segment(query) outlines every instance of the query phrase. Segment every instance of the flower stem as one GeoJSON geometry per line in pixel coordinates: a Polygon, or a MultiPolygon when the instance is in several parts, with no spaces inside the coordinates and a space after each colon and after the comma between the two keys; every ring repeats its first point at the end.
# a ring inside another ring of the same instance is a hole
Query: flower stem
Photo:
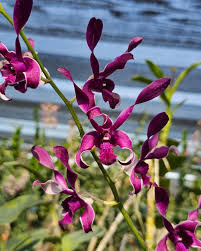
{"type": "MultiPolygon", "coordinates": [[[[117,205],[116,205],[122,214],[130,229],[137,239],[141,247],[146,251],[148,250],[143,239],[142,238],[133,223],[127,212],[123,206],[122,202],[120,200],[116,187],[114,183],[105,169],[99,159],[95,151],[95,149],[92,149],[91,152],[94,159],[97,163],[104,177],[111,189],[115,199],[117,203],[117,205]]],[[[79,131],[81,139],[83,137],[85,133],[80,121],[72,105],[71,101],[68,100],[58,88],[43,65],[39,58],[37,54],[32,47],[23,31],[21,29],[20,34],[26,45],[32,54],[34,58],[38,63],[42,71],[55,91],[60,97],[63,101],[71,114],[79,131]]],[[[12,20],[3,8],[0,2],[0,12],[13,26],[13,22],[12,20]]]]}

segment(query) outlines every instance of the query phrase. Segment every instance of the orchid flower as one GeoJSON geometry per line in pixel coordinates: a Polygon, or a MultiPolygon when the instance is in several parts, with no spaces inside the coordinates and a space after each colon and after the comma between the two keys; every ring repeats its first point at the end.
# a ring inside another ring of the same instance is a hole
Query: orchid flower
{"type": "Polygon", "coordinates": [[[16,52],[12,51],[8,51],[7,47],[2,43],[0,43],[0,56],[4,58],[1,64],[1,69],[0,69],[3,79],[4,77],[4,82],[0,86],[0,96],[3,100],[7,101],[12,99],[7,98],[5,94],[6,88],[8,86],[13,86],[18,91],[24,93],[27,91],[27,88],[37,88],[39,84],[41,76],[41,72],[40,68],[38,64],[35,60],[28,56],[22,56],[21,48],[19,40],[19,33],[26,23],[30,15],[32,6],[32,1],[29,0],[25,1],[21,0],[17,0],[15,4],[13,16],[14,27],[17,34],[16,43],[16,52]]]}
{"type": "Polygon", "coordinates": [[[82,110],[86,112],[90,121],[92,125],[96,130],[85,134],[82,140],[80,148],[76,155],[76,159],[77,165],[83,168],[87,168],[88,166],[82,159],[82,153],[86,151],[91,150],[95,145],[99,150],[100,154],[99,156],[101,163],[106,165],[110,165],[114,163],[117,159],[117,155],[113,154],[113,147],[117,146],[117,145],[124,149],[124,148],[129,149],[130,153],[130,157],[124,162],[118,160],[121,164],[126,165],[131,164],[134,159],[134,154],[132,150],[132,144],[130,139],[124,131],[117,130],[130,116],[135,105],[145,102],[159,96],[170,83],[170,79],[164,78],[155,81],[141,91],[137,98],[136,102],[131,106],[122,111],[115,122],[113,123],[111,119],[106,115],[101,112],[99,107],[94,107],[88,110],[87,102],[85,104],[85,99],[83,93],[77,93],[77,97],[78,103],[82,110]],[[102,116],[104,120],[102,126],[98,125],[93,118],[98,116],[102,116]]]}
{"type": "Polygon", "coordinates": [[[87,27],[86,38],[88,46],[91,51],[90,61],[93,74],[93,76],[89,78],[83,87],[83,91],[88,95],[89,99],[89,109],[95,105],[94,93],[92,92],[97,92],[102,93],[103,100],[106,102],[109,102],[110,107],[113,109],[119,106],[120,102],[120,98],[119,94],[113,92],[115,85],[113,81],[108,78],[112,73],[119,69],[123,69],[126,65],[127,61],[133,59],[133,55],[130,52],[141,43],[143,37],[136,37],[131,40],[127,49],[123,54],[117,57],[111,62],[107,64],[102,72],[99,71],[99,63],[97,59],[94,54],[94,50],[101,37],[103,25],[102,21],[94,17],[90,19],[87,27]]]}
{"type": "Polygon", "coordinates": [[[156,248],[156,251],[169,251],[168,247],[167,246],[167,241],[168,239],[172,242],[174,246],[176,251],[190,251],[189,247],[201,247],[201,241],[196,238],[195,233],[196,228],[201,225],[201,222],[197,221],[197,219],[199,215],[199,209],[201,209],[201,196],[200,196],[197,209],[190,212],[189,212],[187,220],[175,226],[172,225],[168,219],[167,219],[165,214],[169,204],[169,197],[167,192],[164,188],[156,186],[155,189],[155,194],[156,206],[159,212],[162,216],[164,225],[168,232],[164,237],[158,244],[156,248]]]}
{"type": "Polygon", "coordinates": [[[145,161],[149,159],[159,159],[164,158],[167,156],[170,149],[168,146],[164,146],[156,147],[158,143],[158,139],[159,133],[167,123],[169,119],[166,113],[162,112],[157,115],[150,121],[147,132],[147,139],[143,144],[142,146],[140,159],[137,162],[131,172],[130,179],[130,181],[134,189],[135,194],[139,193],[142,189],[142,185],[151,185],[150,178],[147,174],[148,172],[149,166],[145,161]]]}
{"type": "Polygon", "coordinates": [[[48,180],[47,182],[43,183],[37,180],[33,184],[33,186],[40,185],[44,191],[48,194],[57,194],[61,193],[63,194],[70,195],[62,203],[63,210],[62,214],[62,218],[59,222],[59,224],[64,231],[67,224],[72,224],[73,220],[73,217],[77,210],[84,208],[84,211],[81,216],[80,219],[84,232],[92,231],[92,226],[94,219],[95,214],[93,209],[89,203],[87,203],[86,198],[81,197],[75,190],[75,183],[77,179],[77,175],[70,167],[68,163],[69,158],[66,148],[59,146],[55,146],[53,150],[58,159],[63,163],[67,170],[67,178],[68,184],[72,187],[69,189],[66,182],[64,177],[59,171],[55,170],[53,163],[49,155],[46,150],[39,146],[35,146],[31,149],[34,156],[39,162],[39,163],[48,168],[52,169],[54,174],[54,180],[48,180]]]}
{"type": "Polygon", "coordinates": [[[80,148],[76,155],[76,162],[79,167],[84,168],[90,167],[83,161],[81,156],[83,152],[90,150],[95,146],[99,149],[99,154],[100,152],[99,158],[102,164],[108,165],[112,164],[118,159],[119,163],[123,165],[127,165],[131,163],[134,159],[134,153],[132,149],[132,142],[126,133],[122,131],[117,130],[120,125],[116,127],[116,123],[118,123],[118,119],[114,124],[107,114],[101,113],[101,112],[99,107],[94,107],[88,112],[88,116],[92,125],[97,131],[92,131],[84,135],[81,144],[80,148]],[[128,149],[130,152],[130,157],[124,162],[117,158],[117,156],[113,151],[113,147],[115,147],[118,146],[123,149],[128,149]],[[99,116],[103,117],[104,121],[102,125],[100,125],[93,119],[99,116]]]}

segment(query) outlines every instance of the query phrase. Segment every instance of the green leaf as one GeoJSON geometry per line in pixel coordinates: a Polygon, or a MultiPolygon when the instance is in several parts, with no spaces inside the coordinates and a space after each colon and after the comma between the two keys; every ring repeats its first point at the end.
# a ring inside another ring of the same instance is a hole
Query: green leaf
{"type": "Polygon", "coordinates": [[[160,67],[152,62],[153,61],[147,60],[145,60],[145,61],[147,65],[154,75],[158,78],[164,78],[165,76],[165,75],[160,67]]]}
{"type": "Polygon", "coordinates": [[[48,230],[46,229],[37,229],[39,230],[32,231],[25,233],[18,234],[18,235],[8,240],[6,247],[6,250],[11,251],[33,250],[30,248],[34,246],[35,246],[38,242],[44,239],[48,236],[48,230]]]}
{"type": "Polygon", "coordinates": [[[185,103],[186,99],[182,101],[174,106],[172,110],[172,115],[174,115],[177,109],[185,103]]]}
{"type": "Polygon", "coordinates": [[[103,236],[104,232],[104,229],[99,227],[96,227],[96,226],[92,229],[95,231],[86,234],[86,233],[83,232],[83,230],[78,231],[68,234],[64,235],[62,239],[62,251],[71,251],[78,247],[81,243],[90,241],[92,237],[99,237],[103,236]]]}
{"type": "Polygon", "coordinates": [[[135,75],[130,79],[133,81],[135,81],[143,83],[148,85],[149,84],[154,81],[150,79],[141,75],[135,75]]]}
{"type": "Polygon", "coordinates": [[[9,223],[10,223],[16,220],[19,215],[26,209],[38,204],[40,202],[37,196],[31,195],[23,195],[21,196],[3,204],[0,208],[0,224],[9,223]]]}
{"type": "Polygon", "coordinates": [[[177,78],[174,84],[170,90],[169,91],[169,96],[171,97],[177,89],[178,87],[187,75],[195,68],[201,64],[201,62],[197,62],[193,64],[188,67],[182,72],[181,73],[177,78]]]}

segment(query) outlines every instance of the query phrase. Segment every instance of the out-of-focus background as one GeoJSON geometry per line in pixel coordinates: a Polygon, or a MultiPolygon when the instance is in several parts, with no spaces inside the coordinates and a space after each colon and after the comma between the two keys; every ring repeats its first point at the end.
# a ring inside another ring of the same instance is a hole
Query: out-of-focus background
{"type": "MultiPolygon", "coordinates": [[[[147,126],[151,118],[159,112],[166,111],[172,123],[160,134],[160,144],[177,145],[180,155],[174,156],[171,152],[168,158],[150,163],[150,174],[155,182],[166,188],[171,196],[167,217],[174,225],[186,219],[189,211],[196,208],[201,185],[201,68],[197,62],[201,61],[201,2],[197,0],[82,0],[73,1],[67,0],[34,0],[33,10],[25,29],[27,36],[35,40],[35,47],[41,60],[62,92],[69,99],[74,96],[73,85],[56,70],[60,67],[65,67],[72,73],[73,79],[81,87],[92,73],[89,61],[90,52],[85,39],[86,28],[90,17],[102,18],[104,24],[102,38],[94,51],[103,69],[106,64],[125,51],[131,38],[135,36],[142,36],[145,40],[133,51],[135,59],[127,64],[124,70],[118,71],[111,76],[116,85],[115,91],[121,95],[122,101],[120,108],[113,110],[97,96],[97,104],[115,120],[121,110],[133,103],[142,88],[152,80],[165,76],[172,78],[171,88],[164,95],[171,97],[169,106],[164,96],[135,107],[132,115],[121,129],[125,130],[133,140],[133,148],[138,159],[143,141],[146,137],[147,126]]],[[[29,151],[34,144],[43,146],[53,157],[52,147],[61,143],[69,150],[70,165],[79,175],[78,187],[103,200],[114,200],[112,195],[96,165],[90,157],[85,156],[91,167],[87,170],[82,170],[76,166],[74,159],[80,145],[80,139],[70,115],[59,98],[54,92],[50,85],[46,84],[34,90],[29,90],[23,95],[9,87],[6,95],[14,99],[10,102],[0,102],[0,250],[5,251],[86,251],[141,251],[136,239],[132,236],[115,207],[107,207],[95,199],[93,205],[96,215],[93,232],[84,236],[79,221],[80,211],[76,214],[73,225],[69,225],[66,232],[62,232],[57,222],[61,217],[61,203],[63,196],[48,196],[39,188],[32,189],[33,181],[41,178],[45,181],[51,178],[51,172],[37,162],[29,151]]],[[[163,226],[161,218],[155,209],[154,192],[144,188],[140,194],[129,198],[128,194],[133,191],[128,176],[123,173],[121,166],[116,163],[107,169],[115,183],[129,214],[151,250],[155,248],[157,242],[167,233],[163,226]]],[[[0,15],[0,39],[9,49],[13,49],[16,35],[11,25],[0,15]]],[[[1,2],[7,12],[12,16],[14,0],[3,0],[1,2]]],[[[86,130],[90,127],[85,116],[78,108],[75,101],[75,108],[86,130]]],[[[66,169],[57,159],[53,158],[56,167],[64,174],[66,169]]],[[[124,158],[127,154],[117,149],[118,153],[124,158]]],[[[24,53],[26,48],[21,40],[24,53]]],[[[200,239],[200,231],[196,234],[200,239]]]]}
{"type": "MultiPolygon", "coordinates": [[[[48,69],[57,84],[65,93],[67,97],[73,96],[73,86],[62,78],[61,74],[57,72],[57,67],[67,67],[71,72],[74,79],[81,86],[91,74],[89,62],[89,51],[85,39],[86,28],[90,18],[94,16],[103,20],[104,25],[102,38],[95,51],[102,68],[111,60],[126,50],[128,43],[133,36],[144,36],[144,41],[134,52],[135,61],[129,63],[124,70],[116,72],[112,77],[117,85],[116,90],[122,94],[122,104],[118,111],[131,104],[143,86],[138,82],[129,80],[135,73],[149,77],[152,75],[145,63],[145,59],[151,60],[162,68],[166,75],[174,78],[186,67],[200,60],[201,32],[199,28],[201,24],[200,16],[201,12],[200,8],[201,4],[198,0],[181,1],[165,0],[150,1],[143,0],[117,1],[113,0],[105,1],[61,1],[35,0],[32,13],[25,30],[27,35],[35,40],[35,45],[42,61],[48,69]],[[168,70],[173,66],[173,74],[168,70]]],[[[179,132],[186,128],[192,133],[193,129],[200,118],[201,99],[199,93],[201,89],[200,81],[201,73],[200,69],[196,68],[185,78],[173,100],[175,104],[185,100],[185,104],[176,113],[174,124],[174,129],[171,133],[173,137],[179,137],[179,132]]],[[[50,102],[62,104],[58,97],[54,94],[49,85],[34,91],[30,90],[24,95],[9,90],[7,95],[15,99],[10,103],[5,104],[1,101],[0,114],[3,124],[0,128],[0,132],[6,133],[10,131],[14,117],[20,123],[19,119],[23,119],[27,122],[31,122],[32,118],[30,110],[36,104],[43,102],[50,102]]],[[[12,28],[4,18],[0,16],[0,38],[9,48],[13,50],[15,34],[12,28]]],[[[148,105],[143,105],[135,111],[136,116],[145,111],[152,115],[164,110],[163,106],[156,99],[148,105]]],[[[12,15],[14,0],[2,1],[6,10],[12,15]]],[[[59,122],[64,126],[67,121],[60,108],[59,122]]],[[[127,130],[132,131],[135,121],[128,125],[127,130]]],[[[102,104],[107,111],[108,105],[102,104]]],[[[26,130],[25,134],[32,134],[26,130]]]]}

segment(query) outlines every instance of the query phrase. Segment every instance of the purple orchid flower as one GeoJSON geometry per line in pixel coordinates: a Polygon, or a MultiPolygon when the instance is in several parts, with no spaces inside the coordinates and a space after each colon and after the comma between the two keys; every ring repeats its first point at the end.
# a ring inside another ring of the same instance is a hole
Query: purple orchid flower
{"type": "Polygon", "coordinates": [[[148,176],[147,175],[149,167],[149,166],[145,161],[149,159],[159,159],[167,157],[168,154],[171,147],[165,146],[156,147],[158,143],[158,139],[159,133],[167,123],[169,119],[166,113],[162,112],[157,115],[150,121],[147,132],[147,140],[143,143],[141,151],[141,156],[140,158],[135,165],[131,172],[130,179],[130,181],[134,189],[134,193],[136,194],[140,192],[142,188],[143,185],[153,185],[150,181],[150,177],[148,176]]]}
{"type": "Polygon", "coordinates": [[[3,100],[7,101],[12,99],[7,98],[5,94],[6,88],[8,86],[13,86],[18,91],[24,93],[27,91],[27,88],[37,88],[39,84],[41,76],[41,72],[40,68],[38,64],[35,60],[30,57],[26,56],[22,56],[21,48],[19,40],[19,33],[20,31],[26,23],[30,15],[33,1],[27,0],[17,0],[15,4],[13,16],[14,23],[14,27],[17,34],[16,43],[16,52],[8,51],[7,47],[2,43],[0,43],[0,56],[4,58],[4,61],[0,64],[2,65],[0,70],[3,78],[4,78],[4,82],[0,86],[0,96],[3,100]]]}
{"type": "Polygon", "coordinates": [[[82,197],[76,192],[75,187],[75,183],[77,179],[77,175],[70,167],[68,163],[69,158],[66,148],[59,146],[54,147],[54,152],[60,161],[64,164],[67,169],[67,180],[72,189],[69,189],[65,180],[62,174],[55,169],[52,161],[49,155],[46,150],[39,146],[35,146],[32,148],[32,152],[35,158],[43,165],[48,168],[52,169],[54,173],[54,180],[48,180],[47,182],[43,183],[37,180],[33,184],[33,186],[40,185],[44,191],[48,194],[57,194],[61,193],[63,194],[70,195],[62,203],[63,210],[62,215],[62,220],[59,221],[59,224],[64,231],[67,224],[72,224],[73,220],[73,217],[77,210],[84,208],[84,211],[80,218],[80,219],[84,232],[89,233],[87,232],[92,231],[92,226],[94,219],[95,214],[93,209],[89,203],[87,203],[86,199],[82,197]]]}
{"type": "Polygon", "coordinates": [[[100,156],[99,157],[102,163],[106,165],[111,165],[117,160],[117,156],[113,152],[113,147],[118,146],[125,148],[130,150],[131,154],[129,158],[125,163],[119,160],[118,161],[122,164],[126,165],[130,164],[134,159],[134,154],[132,150],[132,145],[130,140],[126,133],[121,131],[117,130],[130,116],[135,105],[148,101],[160,95],[170,83],[170,79],[168,78],[159,79],[153,82],[148,86],[141,91],[137,98],[136,102],[131,106],[122,111],[115,122],[113,124],[109,117],[101,112],[99,107],[95,107],[88,109],[89,106],[87,96],[74,82],[69,72],[65,69],[60,69],[60,71],[74,83],[76,94],[78,104],[83,111],[87,114],[89,118],[91,123],[96,130],[88,133],[83,137],[80,148],[76,156],[76,161],[78,165],[83,168],[87,168],[88,166],[84,161],[83,163],[81,156],[83,152],[90,150],[95,146],[99,148],[100,152],[100,156]],[[102,116],[104,120],[102,126],[98,125],[94,119],[94,118],[98,116],[102,116]]]}
{"type": "Polygon", "coordinates": [[[132,142],[126,133],[122,131],[117,130],[120,125],[116,127],[116,123],[118,123],[118,119],[114,124],[112,121],[107,115],[101,112],[99,107],[94,107],[88,111],[88,116],[91,123],[96,130],[97,131],[92,131],[84,135],[81,144],[80,148],[76,155],[76,162],[79,167],[84,168],[90,167],[82,160],[82,153],[91,150],[95,145],[99,150],[99,154],[100,152],[99,158],[102,164],[109,165],[113,164],[118,158],[119,163],[123,165],[127,165],[131,163],[134,159],[134,153],[132,149],[132,142]],[[115,147],[118,146],[123,149],[127,149],[131,152],[129,158],[125,161],[121,161],[113,151],[113,147],[115,147]],[[103,117],[104,121],[102,125],[100,125],[93,119],[99,116],[103,117]]]}
{"type": "Polygon", "coordinates": [[[95,106],[94,92],[102,93],[103,100],[106,102],[109,102],[110,107],[113,109],[120,105],[120,98],[119,94],[113,92],[115,85],[113,81],[108,78],[112,73],[119,69],[123,69],[126,65],[127,61],[133,59],[133,55],[130,52],[140,44],[143,38],[141,37],[136,37],[131,40],[127,49],[125,53],[116,58],[111,62],[107,64],[102,72],[99,71],[99,63],[97,59],[94,54],[94,50],[101,37],[103,25],[102,21],[94,17],[90,19],[87,27],[86,38],[88,46],[91,51],[90,61],[93,74],[93,77],[89,78],[83,87],[83,90],[87,95],[89,99],[89,108],[95,106]]]}
{"type": "Polygon", "coordinates": [[[156,248],[156,251],[169,251],[168,247],[167,246],[167,242],[168,238],[174,245],[176,251],[190,251],[189,247],[201,247],[201,241],[196,238],[195,233],[196,228],[201,225],[201,222],[197,221],[197,220],[199,213],[199,209],[201,209],[201,195],[199,199],[198,208],[195,210],[191,211],[188,215],[188,219],[185,221],[175,226],[172,225],[168,220],[165,215],[169,204],[169,197],[167,192],[164,188],[156,186],[155,189],[155,194],[156,206],[159,212],[162,216],[164,225],[168,232],[164,237],[158,244],[156,248]]]}

